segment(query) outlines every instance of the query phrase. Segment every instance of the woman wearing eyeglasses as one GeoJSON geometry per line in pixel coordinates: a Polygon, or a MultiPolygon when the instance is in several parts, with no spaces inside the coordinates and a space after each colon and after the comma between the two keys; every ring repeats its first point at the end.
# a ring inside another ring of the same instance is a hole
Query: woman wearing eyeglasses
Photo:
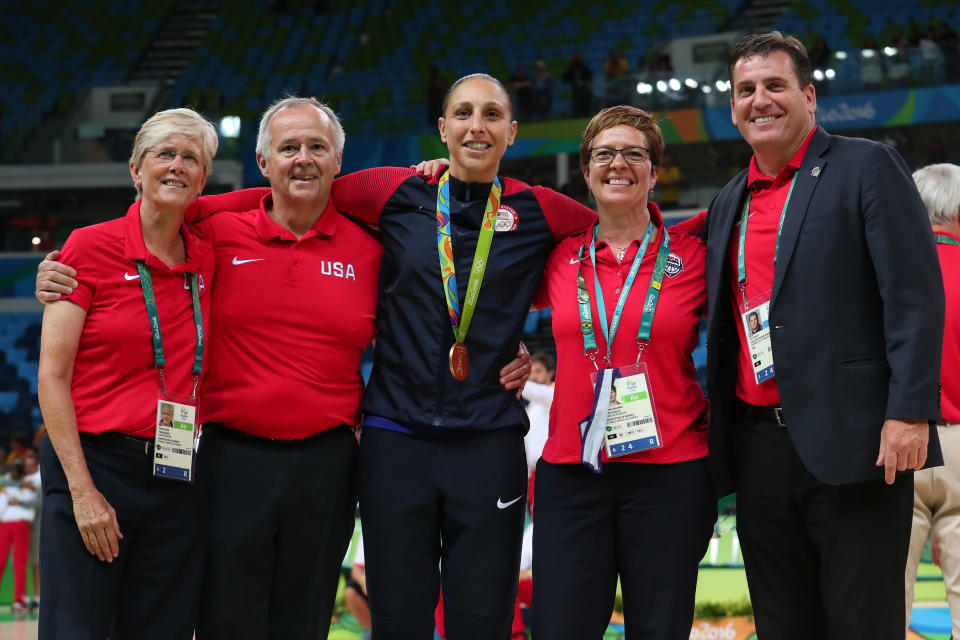
{"type": "Polygon", "coordinates": [[[43,525],[40,551],[45,603],[40,612],[40,639],[125,638],[190,640],[193,636],[203,561],[203,504],[192,474],[197,388],[204,369],[204,347],[214,266],[213,251],[184,228],[184,213],[203,188],[219,141],[212,125],[190,109],[173,109],[151,116],[136,135],[129,166],[138,197],[124,217],[73,231],[63,248],[62,259],[77,269],[78,288],[45,307],[41,342],[38,397],[50,440],[42,445],[43,525]]]}
{"type": "Polygon", "coordinates": [[[688,231],[699,225],[699,219],[666,229],[658,208],[647,197],[656,182],[664,149],[661,132],[648,113],[627,105],[603,109],[589,122],[581,143],[580,160],[585,180],[596,199],[600,222],[585,233],[562,241],[550,256],[536,303],[551,306],[558,359],[549,437],[536,471],[537,508],[534,547],[534,636],[552,640],[601,638],[609,622],[619,576],[621,581],[627,637],[674,640],[689,637],[699,561],[705,553],[716,517],[716,503],[707,469],[707,402],[696,380],[692,352],[698,340],[698,322],[705,309],[704,244],[688,231]]]}

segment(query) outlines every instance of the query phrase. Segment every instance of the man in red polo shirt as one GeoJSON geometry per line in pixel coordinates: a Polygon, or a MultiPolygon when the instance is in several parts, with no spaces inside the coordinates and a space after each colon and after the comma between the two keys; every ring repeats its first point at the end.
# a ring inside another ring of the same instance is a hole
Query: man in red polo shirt
{"type": "Polygon", "coordinates": [[[737,491],[738,529],[759,636],[781,640],[849,637],[902,640],[904,627],[902,585],[910,532],[914,469],[943,464],[934,422],[939,419],[938,384],[944,298],[934,245],[923,205],[901,157],[884,144],[832,135],[817,126],[811,64],[800,41],[773,32],[746,36],[738,42],[730,59],[732,120],[754,152],[750,166],[723,189],[711,205],[707,221],[708,368],[710,465],[718,495],[737,491]]]}
{"type": "Polygon", "coordinates": [[[913,173],[913,177],[927,210],[934,234],[943,277],[946,302],[945,327],[940,375],[942,387],[942,420],[937,428],[945,462],[943,467],[920,471],[915,474],[913,521],[906,575],[906,622],[910,621],[918,564],[926,541],[932,534],[934,546],[939,550],[939,560],[951,615],[953,638],[960,638],[960,166],[945,163],[929,165],[913,173]]]}

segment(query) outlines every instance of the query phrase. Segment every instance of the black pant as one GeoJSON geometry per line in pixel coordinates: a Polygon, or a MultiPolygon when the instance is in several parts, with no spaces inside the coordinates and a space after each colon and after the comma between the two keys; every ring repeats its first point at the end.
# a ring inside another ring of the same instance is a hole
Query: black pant
{"type": "Polygon", "coordinates": [[[41,448],[42,485],[44,494],[40,552],[44,605],[40,610],[39,633],[40,640],[102,640],[107,637],[117,640],[191,640],[195,623],[205,547],[205,523],[202,495],[197,485],[152,477],[152,452],[117,446],[119,435],[81,438],[86,463],[96,488],[115,510],[123,539],[119,541],[119,555],[112,563],[102,562],[86,550],[75,521],[71,497],[63,469],[47,437],[41,448]]]}
{"type": "Polygon", "coordinates": [[[533,624],[534,637],[539,640],[590,640],[602,638],[612,614],[618,575],[621,581],[627,638],[678,640],[690,637],[699,562],[706,551],[716,518],[717,506],[705,459],[670,464],[604,463],[603,474],[595,474],[581,464],[553,464],[541,459],[537,465],[534,539],[533,624]]]}
{"type": "Polygon", "coordinates": [[[205,425],[200,447],[200,478],[204,485],[212,522],[208,560],[204,576],[197,636],[200,640],[311,640],[327,637],[339,579],[339,570],[354,528],[356,503],[356,462],[357,444],[351,427],[342,426],[300,441],[275,441],[249,436],[225,427],[205,425]]]}
{"type": "Polygon", "coordinates": [[[902,640],[905,626],[903,581],[912,521],[913,473],[898,474],[894,485],[886,485],[882,479],[846,485],[827,485],[812,477],[799,458],[786,430],[767,415],[746,415],[736,433],[737,526],[759,637],[781,640],[867,638],[874,640],[902,640]]]}
{"type": "Polygon", "coordinates": [[[441,559],[445,630],[448,640],[508,640],[514,611],[525,509],[526,466],[522,435],[519,429],[506,429],[449,437],[417,437],[376,428],[365,428],[361,439],[359,488],[368,593],[370,598],[373,640],[431,640],[441,580],[439,563],[441,559]]]}

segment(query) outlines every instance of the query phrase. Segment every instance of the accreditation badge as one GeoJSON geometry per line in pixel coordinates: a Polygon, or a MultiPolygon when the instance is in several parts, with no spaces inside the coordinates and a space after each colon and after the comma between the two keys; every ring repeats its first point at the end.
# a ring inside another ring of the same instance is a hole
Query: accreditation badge
{"type": "Polygon", "coordinates": [[[771,333],[769,323],[770,299],[770,291],[747,302],[741,311],[744,334],[751,358],[755,380],[758,385],[775,377],[774,368],[771,333]]]}
{"type": "Polygon", "coordinates": [[[189,482],[193,482],[195,465],[195,438],[197,431],[197,407],[195,402],[190,402],[183,398],[177,399],[167,394],[162,394],[158,400],[157,411],[157,425],[154,446],[154,476],[189,482]]]}
{"type": "MultiPolygon", "coordinates": [[[[609,459],[657,448],[663,446],[660,429],[650,386],[650,377],[646,363],[642,363],[612,369],[612,382],[605,400],[609,402],[604,429],[604,446],[609,459]]],[[[591,375],[591,380],[595,386],[602,377],[597,371],[591,375]]]]}

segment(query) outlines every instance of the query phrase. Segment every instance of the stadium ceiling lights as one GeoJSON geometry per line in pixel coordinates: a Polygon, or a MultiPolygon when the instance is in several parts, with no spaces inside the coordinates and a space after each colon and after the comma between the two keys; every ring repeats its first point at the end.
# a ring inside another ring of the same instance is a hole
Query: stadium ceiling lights
{"type": "Polygon", "coordinates": [[[653,86],[645,82],[638,82],[636,89],[637,93],[642,95],[651,94],[653,91],[653,86]]]}
{"type": "Polygon", "coordinates": [[[219,129],[222,136],[226,138],[236,138],[239,136],[241,125],[241,120],[239,116],[224,116],[220,122],[219,129]]]}

